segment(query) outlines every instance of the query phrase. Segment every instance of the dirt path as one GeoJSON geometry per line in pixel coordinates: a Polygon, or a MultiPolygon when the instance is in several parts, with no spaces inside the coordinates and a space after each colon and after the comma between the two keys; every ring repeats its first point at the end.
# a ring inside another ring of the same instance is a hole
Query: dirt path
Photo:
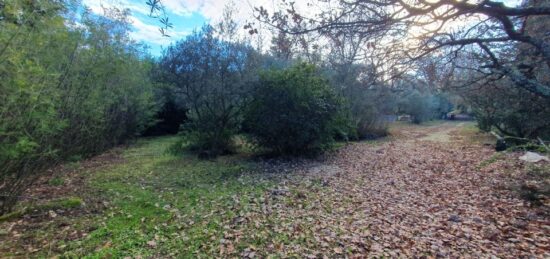
{"type": "Polygon", "coordinates": [[[492,256],[507,258],[532,257],[550,258],[550,226],[545,208],[533,208],[508,188],[513,181],[509,176],[515,173],[514,165],[502,164],[480,168],[480,164],[495,154],[491,148],[469,142],[460,133],[463,124],[448,123],[429,127],[403,127],[396,132],[397,138],[379,145],[364,143],[352,144],[342,150],[325,165],[318,165],[289,181],[285,187],[295,191],[287,200],[270,196],[267,221],[287,222],[293,231],[302,231],[307,227],[318,247],[312,243],[307,250],[303,247],[287,248],[289,253],[319,255],[329,253],[337,254],[400,257],[421,256],[486,258],[492,256]]]}
{"type": "Polygon", "coordinates": [[[418,128],[420,133],[427,133],[426,137],[405,142],[393,141],[378,149],[362,145],[356,145],[345,151],[335,162],[350,173],[339,179],[337,186],[349,186],[340,189],[343,193],[353,189],[355,178],[366,178],[361,187],[364,191],[351,194],[363,196],[360,206],[365,210],[367,224],[372,224],[371,228],[379,238],[371,244],[371,249],[377,252],[390,251],[417,254],[428,252],[443,256],[459,256],[468,254],[476,257],[492,255],[503,256],[537,255],[548,257],[549,233],[547,218],[542,217],[507,190],[500,190],[507,183],[506,172],[481,170],[477,169],[479,164],[490,157],[493,152],[490,148],[482,148],[459,140],[451,141],[461,124],[422,128],[418,128]],[[360,169],[348,166],[355,163],[361,164],[360,169]],[[350,154],[363,154],[358,156],[350,154]]]}

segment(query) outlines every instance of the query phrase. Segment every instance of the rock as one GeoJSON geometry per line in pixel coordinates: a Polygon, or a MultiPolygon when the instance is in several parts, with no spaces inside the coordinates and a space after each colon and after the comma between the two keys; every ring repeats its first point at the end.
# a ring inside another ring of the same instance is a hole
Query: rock
{"type": "Polygon", "coordinates": [[[147,244],[149,247],[153,247],[153,248],[157,246],[157,245],[156,241],[152,240],[150,241],[148,241],[147,244]]]}
{"type": "Polygon", "coordinates": [[[475,217],[471,220],[474,222],[478,224],[482,224],[483,222],[483,220],[481,218],[475,217]]]}
{"type": "Polygon", "coordinates": [[[548,157],[540,155],[540,154],[532,152],[526,152],[524,156],[519,157],[519,159],[524,161],[532,163],[536,163],[542,161],[550,162],[550,160],[548,157]]]}
{"type": "Polygon", "coordinates": [[[514,226],[515,227],[521,229],[526,229],[528,226],[528,222],[527,222],[524,220],[514,220],[513,224],[514,226]]]}
{"type": "Polygon", "coordinates": [[[51,218],[56,218],[57,217],[57,213],[56,213],[52,210],[51,209],[48,213],[51,218]]]}
{"type": "Polygon", "coordinates": [[[486,239],[493,241],[497,241],[499,238],[500,232],[496,227],[492,226],[491,226],[483,232],[483,237],[486,239]]]}

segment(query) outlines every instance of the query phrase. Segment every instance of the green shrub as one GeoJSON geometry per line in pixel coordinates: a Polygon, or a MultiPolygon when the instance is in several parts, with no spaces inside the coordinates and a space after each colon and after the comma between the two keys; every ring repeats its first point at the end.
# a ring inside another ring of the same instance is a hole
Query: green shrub
{"type": "Polygon", "coordinates": [[[137,136],[150,122],[155,110],[153,96],[154,85],[149,77],[152,60],[148,58],[140,45],[136,45],[129,37],[129,26],[126,12],[112,10],[107,17],[93,15],[87,12],[73,13],[83,9],[75,2],[74,11],[68,1],[47,0],[35,1],[6,0],[0,2],[0,119],[0,214],[9,212],[22,194],[42,172],[61,161],[76,161],[122,143],[137,136]],[[66,17],[80,16],[78,26],[66,17]]]}
{"type": "Polygon", "coordinates": [[[293,155],[321,151],[331,146],[335,132],[339,126],[338,120],[341,113],[342,103],[329,86],[326,80],[318,75],[315,66],[302,63],[285,70],[274,70],[263,73],[260,77],[260,83],[253,96],[253,102],[249,105],[245,118],[246,130],[263,146],[278,154],[288,154],[293,155]]]}
{"type": "Polygon", "coordinates": [[[369,74],[371,69],[368,65],[362,64],[350,64],[346,62],[333,62],[325,68],[324,66],[323,74],[329,78],[330,83],[333,88],[344,100],[345,109],[344,110],[343,119],[340,124],[339,131],[336,137],[339,140],[350,140],[371,139],[388,135],[388,125],[383,115],[395,113],[397,95],[393,93],[386,87],[378,84],[374,85],[371,78],[364,76],[369,74]]]}
{"type": "Polygon", "coordinates": [[[254,84],[256,79],[257,61],[257,52],[244,42],[230,42],[223,39],[212,26],[206,25],[202,29],[191,34],[184,39],[169,47],[159,63],[162,73],[161,80],[176,89],[175,94],[186,105],[188,121],[185,126],[183,134],[189,144],[189,148],[200,153],[207,152],[212,156],[222,155],[231,152],[233,148],[233,137],[240,129],[242,122],[242,111],[248,98],[250,89],[254,84]]]}
{"type": "Polygon", "coordinates": [[[465,98],[473,108],[479,128],[485,131],[498,130],[502,135],[533,139],[541,138],[547,140],[550,136],[550,120],[548,119],[550,115],[550,102],[549,98],[538,96],[526,90],[517,87],[510,82],[505,80],[497,84],[487,84],[475,91],[465,89],[465,98]]]}
{"type": "Polygon", "coordinates": [[[418,124],[430,120],[442,118],[446,114],[452,110],[452,104],[448,101],[447,97],[439,93],[423,92],[416,90],[405,91],[399,103],[399,111],[402,113],[408,114],[412,116],[412,122],[418,124]]]}
{"type": "Polygon", "coordinates": [[[429,97],[415,90],[414,90],[404,96],[400,103],[400,111],[404,113],[408,114],[412,116],[412,122],[417,124],[432,119],[432,111],[430,107],[429,97]]]}

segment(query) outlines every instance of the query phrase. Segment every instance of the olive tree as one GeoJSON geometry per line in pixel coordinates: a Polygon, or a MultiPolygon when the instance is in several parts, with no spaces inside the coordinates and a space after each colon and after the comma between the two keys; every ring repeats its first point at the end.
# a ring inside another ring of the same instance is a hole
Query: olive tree
{"type": "Polygon", "coordinates": [[[256,78],[257,59],[258,55],[248,44],[223,40],[216,36],[217,30],[212,26],[206,25],[200,30],[195,32],[167,49],[160,62],[160,66],[163,73],[163,81],[173,85],[176,93],[183,101],[188,108],[190,122],[186,125],[188,130],[188,136],[192,136],[194,147],[200,151],[212,152],[217,155],[231,151],[232,137],[240,128],[242,117],[242,110],[256,78]]]}

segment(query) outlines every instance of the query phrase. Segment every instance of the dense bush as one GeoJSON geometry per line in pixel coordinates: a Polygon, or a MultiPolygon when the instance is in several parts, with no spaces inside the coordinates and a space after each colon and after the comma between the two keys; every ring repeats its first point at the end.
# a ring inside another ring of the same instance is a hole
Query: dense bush
{"type": "Polygon", "coordinates": [[[358,86],[354,89],[349,89],[346,92],[345,97],[349,105],[350,119],[354,127],[355,139],[371,139],[386,136],[388,133],[388,122],[383,115],[394,113],[394,102],[392,99],[396,96],[384,89],[364,89],[358,86]]]}
{"type": "Polygon", "coordinates": [[[550,102],[548,98],[541,97],[520,88],[512,86],[510,82],[502,81],[497,84],[486,84],[476,92],[464,90],[463,94],[468,102],[472,105],[478,125],[481,129],[487,131],[496,130],[505,135],[523,138],[528,138],[535,139],[539,137],[546,140],[550,138],[550,102]]]}
{"type": "Polygon", "coordinates": [[[417,90],[411,90],[406,92],[401,97],[398,104],[400,113],[408,114],[412,116],[413,123],[420,123],[431,120],[443,118],[445,114],[451,111],[452,106],[448,100],[443,95],[431,93],[429,92],[423,93],[417,90]]]}
{"type": "Polygon", "coordinates": [[[348,127],[344,127],[345,134],[338,134],[341,139],[348,140],[371,139],[385,136],[389,133],[388,128],[391,115],[396,113],[399,96],[388,85],[381,82],[377,82],[373,65],[357,64],[342,62],[330,62],[324,69],[324,74],[329,78],[331,85],[335,90],[344,100],[346,119],[347,117],[348,127]]]}
{"type": "Polygon", "coordinates": [[[254,93],[252,103],[248,106],[245,122],[247,131],[263,146],[279,154],[302,154],[306,152],[319,151],[327,148],[332,143],[339,115],[341,111],[341,101],[330,87],[327,80],[317,75],[315,66],[302,63],[284,70],[273,70],[263,73],[260,78],[259,86],[254,93]]]}
{"type": "Polygon", "coordinates": [[[187,110],[184,103],[174,93],[175,89],[170,85],[159,83],[162,79],[158,77],[163,73],[156,67],[153,74],[153,79],[156,83],[155,92],[155,99],[160,107],[154,117],[154,124],[146,129],[143,134],[145,136],[152,136],[173,135],[178,133],[182,124],[187,120],[187,110]]]}
{"type": "Polygon", "coordinates": [[[114,10],[105,18],[83,13],[78,26],[65,18],[73,16],[61,1],[27,1],[7,0],[0,5],[0,91],[0,214],[7,212],[13,207],[18,197],[43,170],[66,158],[86,156],[103,150],[135,136],[149,123],[151,116],[155,111],[152,96],[153,85],[148,77],[151,64],[140,49],[129,40],[125,13],[114,10]]]}
{"type": "Polygon", "coordinates": [[[188,110],[189,121],[185,124],[186,137],[193,143],[190,143],[194,150],[201,152],[207,152],[217,155],[231,152],[232,146],[232,136],[240,130],[242,119],[242,110],[252,86],[256,80],[257,62],[258,55],[251,47],[243,43],[225,41],[220,38],[217,31],[212,26],[208,25],[190,35],[183,40],[168,48],[160,63],[160,67],[163,72],[163,82],[171,85],[176,89],[175,93],[188,110]]]}

